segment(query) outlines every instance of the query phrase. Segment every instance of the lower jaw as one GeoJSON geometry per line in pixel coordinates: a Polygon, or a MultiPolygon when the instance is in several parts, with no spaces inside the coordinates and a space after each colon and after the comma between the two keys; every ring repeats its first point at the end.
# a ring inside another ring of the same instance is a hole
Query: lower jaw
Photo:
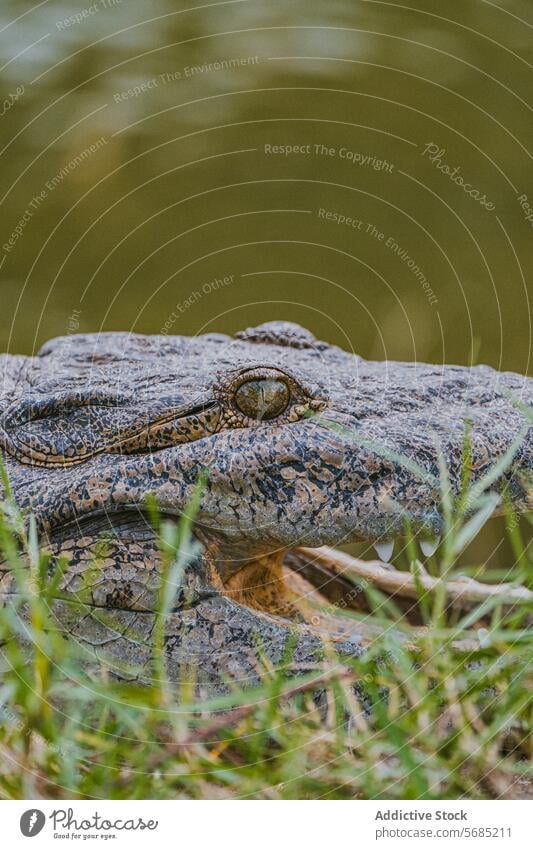
{"type": "MultiPolygon", "coordinates": [[[[68,561],[62,590],[89,609],[128,610],[152,614],[157,610],[161,577],[161,562],[156,537],[147,517],[139,511],[124,511],[89,517],[55,530],[47,544],[55,558],[62,556],[68,561]]],[[[254,558],[242,556],[230,560],[219,557],[220,553],[211,541],[205,548],[203,558],[189,565],[184,580],[189,594],[183,603],[180,593],[176,593],[176,605],[190,606],[199,600],[221,595],[250,610],[261,612],[293,625],[306,625],[321,634],[330,637],[349,636],[354,627],[348,620],[335,612],[335,594],[331,580],[321,587],[299,568],[294,568],[293,552],[280,550],[276,553],[254,558]]],[[[351,586],[346,579],[335,582],[337,590],[346,592],[351,586]]],[[[368,623],[366,630],[373,633],[375,629],[368,623]]],[[[358,634],[365,628],[358,623],[358,634]]]]}
{"type": "MultiPolygon", "coordinates": [[[[223,594],[246,606],[298,621],[309,620],[309,608],[330,604],[368,612],[364,592],[353,598],[353,581],[330,570],[326,574],[302,561],[297,550],[282,549],[261,555],[252,554],[244,548],[240,553],[229,546],[222,548],[212,540],[204,540],[209,574],[196,563],[190,569],[197,572],[196,593],[223,594]],[[353,599],[347,606],[346,597],[353,599]]],[[[145,610],[156,610],[160,564],[153,528],[142,510],[133,509],[88,516],[54,531],[50,536],[49,544],[56,555],[60,553],[73,562],[78,575],[85,569],[90,570],[91,559],[96,561],[95,569],[107,569],[109,607],[115,597],[129,604],[133,598],[145,610]],[[106,543],[111,550],[105,552],[106,543]]],[[[491,519],[473,546],[483,553],[470,561],[481,564],[477,574],[483,573],[483,565],[501,550],[504,531],[502,519],[491,519]],[[495,529],[495,522],[500,522],[496,536],[490,542],[490,533],[495,529]]],[[[351,554],[363,560],[376,560],[372,542],[347,546],[351,554]]],[[[429,549],[423,550],[424,546],[434,547],[435,541],[421,535],[415,542],[415,555],[423,565],[427,561],[429,549]]],[[[395,541],[394,557],[401,556],[406,546],[406,538],[398,537],[395,541]]],[[[378,560],[386,564],[391,558],[392,551],[378,550],[378,560]]],[[[100,597],[106,598],[105,587],[100,587],[100,597]]],[[[408,553],[412,558],[412,547],[408,553]]],[[[414,606],[409,603],[406,610],[414,606]]]]}

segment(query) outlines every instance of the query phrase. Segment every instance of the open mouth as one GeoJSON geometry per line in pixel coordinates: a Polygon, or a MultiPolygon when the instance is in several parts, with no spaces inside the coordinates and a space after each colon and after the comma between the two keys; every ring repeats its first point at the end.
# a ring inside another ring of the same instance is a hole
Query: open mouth
{"type": "MultiPolygon", "coordinates": [[[[225,596],[245,606],[289,621],[313,623],[324,632],[347,635],[353,626],[345,612],[358,614],[357,631],[376,630],[372,618],[374,611],[367,594],[368,588],[390,599],[407,624],[418,627],[424,623],[419,602],[420,593],[425,590],[430,599],[441,583],[440,566],[447,540],[433,540],[430,547],[427,539],[399,537],[392,552],[392,541],[387,544],[386,558],[381,556],[383,544],[355,543],[341,550],[323,546],[316,548],[298,547],[265,555],[252,561],[235,561],[233,569],[224,568],[215,578],[212,570],[208,576],[200,558],[192,564],[186,579],[187,591],[176,589],[180,605],[190,605],[211,597],[225,596]],[[373,556],[373,548],[377,548],[378,560],[373,556]]],[[[101,510],[53,529],[48,538],[54,551],[74,558],[74,574],[80,576],[75,563],[82,561],[91,581],[75,577],[69,584],[79,599],[98,607],[156,611],[159,574],[157,540],[149,517],[143,507],[118,507],[110,510],[101,510]]],[[[491,518],[456,558],[447,578],[446,595],[448,608],[465,611],[495,599],[508,608],[533,601],[533,594],[513,580],[515,573],[509,540],[505,537],[505,518],[491,518]],[[491,572],[491,559],[502,555],[502,548],[511,553],[507,573],[491,572]]],[[[178,513],[166,512],[163,516],[177,521],[178,513]]]]}

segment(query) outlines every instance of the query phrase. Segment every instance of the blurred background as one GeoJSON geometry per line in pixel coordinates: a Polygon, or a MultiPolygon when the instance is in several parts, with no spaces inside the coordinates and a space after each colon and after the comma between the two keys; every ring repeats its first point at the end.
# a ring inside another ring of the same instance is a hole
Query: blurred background
{"type": "Polygon", "coordinates": [[[33,353],[50,337],[84,331],[117,330],[188,335],[211,331],[228,332],[273,319],[288,319],[308,326],[317,336],[369,357],[486,364],[527,373],[531,347],[529,292],[533,234],[531,67],[533,18],[530,0],[410,0],[410,5],[378,0],[225,0],[221,2],[106,0],[2,0],[0,15],[1,300],[0,341],[3,352],[33,353]]]}
{"type": "Polygon", "coordinates": [[[408,5],[378,0],[231,0],[214,3],[118,0],[31,0],[2,0],[0,15],[1,119],[1,350],[31,353],[50,337],[78,331],[126,329],[146,333],[194,334],[208,330],[229,332],[270,319],[285,318],[305,324],[319,336],[373,358],[489,363],[500,368],[528,371],[530,350],[529,280],[533,234],[526,204],[533,206],[530,85],[532,26],[530,1],[470,0],[448,3],[414,0],[408,5]]]}

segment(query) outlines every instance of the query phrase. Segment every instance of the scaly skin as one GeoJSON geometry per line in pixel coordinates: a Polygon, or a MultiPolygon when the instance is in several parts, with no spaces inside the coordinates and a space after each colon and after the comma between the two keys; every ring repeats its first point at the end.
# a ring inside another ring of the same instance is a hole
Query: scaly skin
{"type": "MultiPolygon", "coordinates": [[[[402,533],[407,518],[415,529],[433,536],[441,531],[438,450],[442,451],[455,492],[459,492],[466,422],[470,430],[472,483],[481,478],[523,433],[511,466],[494,487],[505,488],[518,510],[528,507],[533,459],[533,437],[520,406],[533,402],[533,381],[480,366],[474,368],[367,361],[322,342],[299,326],[275,321],[230,337],[214,334],[194,338],[141,336],[122,333],[81,335],[53,340],[34,358],[3,356],[3,390],[0,400],[0,440],[15,498],[20,508],[32,511],[54,554],[67,553],[70,563],[63,589],[87,608],[82,620],[77,606],[59,600],[55,609],[61,625],[97,656],[102,645],[119,665],[136,663],[139,675],[147,675],[160,563],[143,508],[150,493],[163,513],[177,518],[191,499],[200,471],[209,470],[194,532],[204,546],[204,555],[189,567],[165,631],[169,674],[176,679],[183,664],[197,666],[200,680],[218,687],[226,676],[250,680],[258,668],[259,643],[270,660],[279,661],[290,633],[296,633],[296,660],[305,666],[320,654],[327,633],[340,653],[358,654],[372,636],[372,626],[353,633],[334,618],[312,612],[309,603],[321,599],[308,583],[282,564],[284,553],[299,546],[335,545],[355,540],[383,541],[402,533]]],[[[11,591],[10,575],[4,576],[4,594],[11,591]]]]}

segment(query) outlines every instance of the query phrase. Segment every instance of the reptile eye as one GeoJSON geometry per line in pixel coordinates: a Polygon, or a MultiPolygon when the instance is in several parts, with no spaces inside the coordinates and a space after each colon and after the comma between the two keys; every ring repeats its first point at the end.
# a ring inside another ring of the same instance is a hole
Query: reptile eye
{"type": "Polygon", "coordinates": [[[250,418],[261,420],[269,420],[275,418],[285,411],[289,403],[290,397],[290,392],[286,383],[281,380],[271,379],[252,379],[242,384],[237,390],[234,397],[235,402],[240,412],[250,418]]]}

